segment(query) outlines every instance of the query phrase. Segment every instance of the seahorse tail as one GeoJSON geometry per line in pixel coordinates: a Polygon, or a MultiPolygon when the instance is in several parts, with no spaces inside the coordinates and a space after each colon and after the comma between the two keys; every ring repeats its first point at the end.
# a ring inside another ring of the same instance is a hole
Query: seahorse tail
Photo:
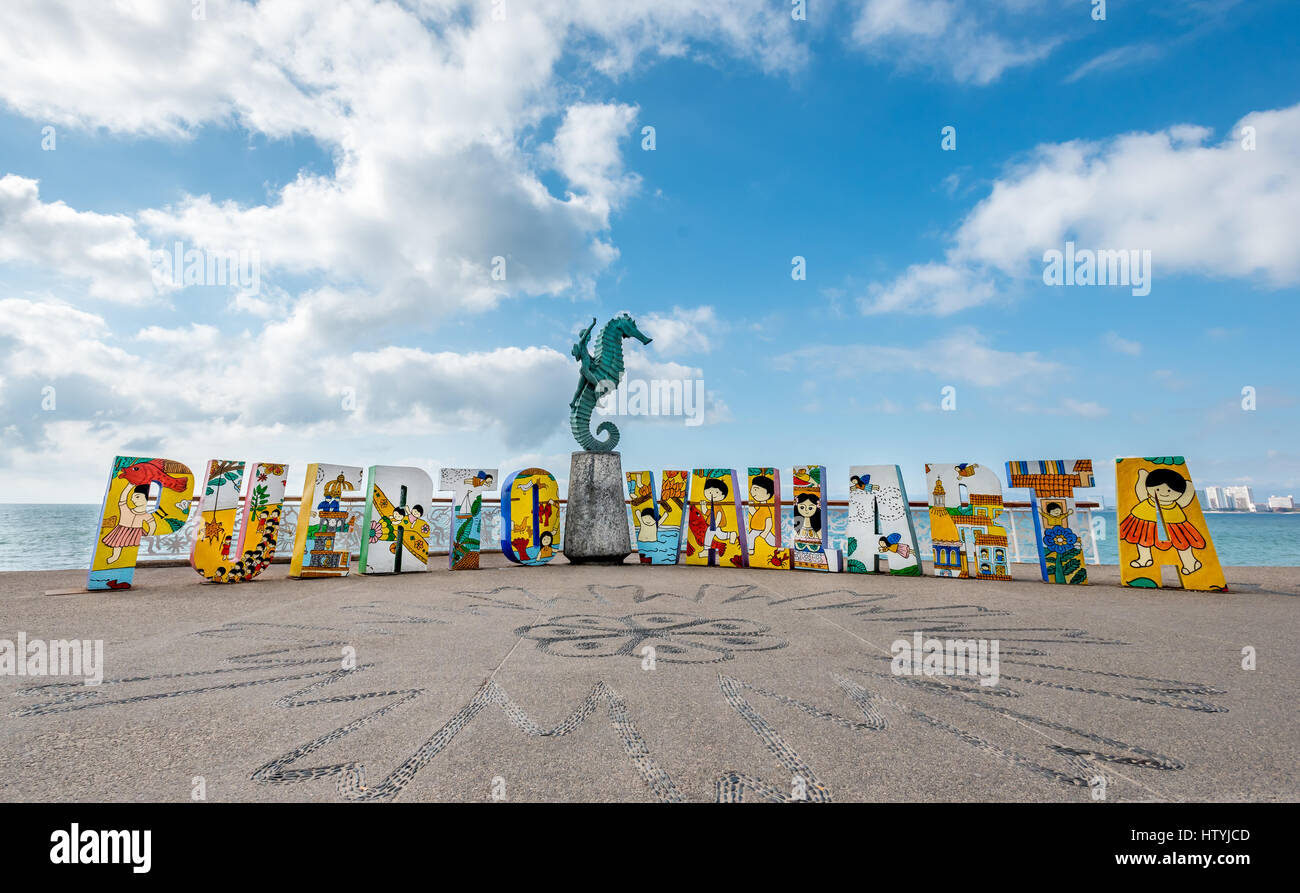
{"type": "Polygon", "coordinates": [[[613,450],[619,441],[620,435],[616,426],[611,421],[603,421],[596,427],[596,433],[602,436],[599,440],[594,435],[592,438],[595,448],[600,451],[609,451],[613,450]]]}
{"type": "Polygon", "coordinates": [[[605,421],[600,423],[595,431],[602,437],[599,440],[589,429],[593,407],[584,402],[577,406],[571,417],[571,432],[581,447],[589,451],[611,451],[619,440],[619,433],[613,422],[605,421]]]}

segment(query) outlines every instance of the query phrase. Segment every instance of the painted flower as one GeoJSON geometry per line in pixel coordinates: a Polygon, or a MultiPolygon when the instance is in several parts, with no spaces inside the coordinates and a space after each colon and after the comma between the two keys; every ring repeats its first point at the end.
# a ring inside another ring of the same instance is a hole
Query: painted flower
{"type": "Polygon", "coordinates": [[[1079,540],[1077,535],[1067,527],[1059,526],[1054,526],[1045,531],[1043,538],[1043,545],[1049,552],[1062,553],[1072,550],[1077,547],[1079,540]]]}

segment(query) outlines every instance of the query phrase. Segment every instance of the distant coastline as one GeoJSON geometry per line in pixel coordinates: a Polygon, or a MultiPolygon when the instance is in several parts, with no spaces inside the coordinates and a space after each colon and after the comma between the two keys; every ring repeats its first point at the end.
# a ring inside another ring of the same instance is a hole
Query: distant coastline
{"type": "Polygon", "coordinates": [[[1207,515],[1225,515],[1258,516],[1295,515],[1300,515],[1300,509],[1267,509],[1259,511],[1233,510],[1211,510],[1207,509],[1202,512],[1207,515]]]}

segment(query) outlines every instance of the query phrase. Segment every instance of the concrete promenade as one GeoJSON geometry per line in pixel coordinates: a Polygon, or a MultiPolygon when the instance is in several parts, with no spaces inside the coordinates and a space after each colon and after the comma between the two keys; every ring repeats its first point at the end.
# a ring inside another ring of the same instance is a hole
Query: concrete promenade
{"type": "Polygon", "coordinates": [[[1016,583],[674,567],[579,567],[559,559],[544,568],[508,567],[498,554],[479,571],[420,575],[293,581],[278,564],[251,585],[204,585],[189,568],[141,568],[132,592],[45,596],[44,591],[79,587],[85,571],[0,573],[0,639],[103,639],[105,683],[0,675],[0,801],[187,801],[200,776],[208,801],[531,801],[776,800],[794,797],[840,801],[1092,801],[1103,786],[1106,801],[1299,800],[1300,569],[1227,568],[1231,593],[1124,590],[1115,567],[1090,568],[1096,585],[1076,588],[1039,584],[1036,566],[1016,565],[1016,583]],[[973,678],[896,676],[890,673],[889,644],[914,632],[947,639],[996,639],[1000,642],[999,684],[983,687],[973,678]],[[1256,649],[1256,670],[1241,668],[1245,646],[1256,649]]]}

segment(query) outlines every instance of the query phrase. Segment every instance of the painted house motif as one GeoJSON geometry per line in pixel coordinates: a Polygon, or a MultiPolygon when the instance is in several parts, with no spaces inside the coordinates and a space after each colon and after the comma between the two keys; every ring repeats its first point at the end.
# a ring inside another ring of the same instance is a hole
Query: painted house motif
{"type": "Polygon", "coordinates": [[[945,505],[945,491],[941,481],[937,481],[931,493],[931,506],[929,510],[934,567],[933,572],[935,576],[952,577],[968,577],[965,545],[961,540],[959,531],[945,505]]]}
{"type": "Polygon", "coordinates": [[[1003,512],[1001,495],[971,494],[968,514],[959,512],[949,514],[959,531],[960,539],[974,549],[967,549],[975,554],[975,576],[979,578],[1010,580],[1009,567],[1006,556],[1008,540],[1005,529],[994,522],[1003,512]]]}
{"type": "Polygon", "coordinates": [[[945,465],[930,463],[925,466],[930,497],[931,538],[934,557],[934,575],[994,580],[1011,580],[1007,531],[999,522],[1004,510],[1000,481],[993,472],[975,463],[945,465]],[[962,490],[968,495],[963,503],[962,490]]]}
{"type": "Polygon", "coordinates": [[[1074,489],[1080,487],[1091,487],[1095,486],[1092,460],[1082,459],[1069,462],[1062,460],[1016,461],[1008,462],[1008,480],[1011,487],[1031,489],[1039,498],[1072,498],[1074,489]]]}

